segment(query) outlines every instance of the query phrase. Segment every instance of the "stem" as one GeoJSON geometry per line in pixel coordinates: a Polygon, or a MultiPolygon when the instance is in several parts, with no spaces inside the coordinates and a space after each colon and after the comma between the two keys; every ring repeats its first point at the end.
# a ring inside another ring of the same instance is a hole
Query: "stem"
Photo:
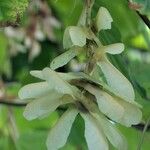
{"type": "MultiPolygon", "coordinates": [[[[93,5],[95,1],[96,0],[85,0],[85,8],[86,12],[85,10],[86,14],[86,18],[85,21],[86,19],[85,23],[86,21],[85,25],[88,29],[90,32],[91,28],[90,30],[91,26],[91,14],[93,5]]],[[[88,61],[86,65],[84,73],[85,71],[86,74],[90,74],[91,70],[90,72],[91,68],[91,58],[93,54],[91,53],[93,53],[93,49],[90,45],[89,41],[88,40],[86,45],[87,51],[87,55],[86,53],[88,60],[88,61]]]]}
{"type": "Polygon", "coordinates": [[[141,150],[144,139],[145,135],[145,131],[146,132],[150,121],[150,117],[149,117],[146,123],[142,133],[142,136],[138,145],[138,146],[137,150],[141,150]]]}
{"type": "MultiPolygon", "coordinates": [[[[4,100],[0,100],[0,105],[3,105],[9,107],[16,107],[20,108],[25,107],[28,103],[12,102],[11,102],[4,100]]],[[[57,110],[60,111],[66,111],[66,108],[62,107],[58,107],[57,110]]]]}
{"type": "Polygon", "coordinates": [[[11,102],[4,100],[0,100],[0,104],[3,105],[15,107],[23,107],[27,105],[27,103],[23,103],[11,102]]]}
{"type": "Polygon", "coordinates": [[[17,149],[18,145],[17,147],[17,141],[19,137],[19,133],[18,128],[16,124],[16,122],[13,112],[12,108],[8,108],[8,130],[11,138],[13,142],[16,149],[17,149]]]}
{"type": "Polygon", "coordinates": [[[129,8],[135,10],[138,15],[143,21],[145,24],[145,26],[146,24],[149,29],[150,29],[150,22],[149,18],[145,15],[141,14],[138,10],[143,6],[133,3],[133,1],[131,0],[127,0],[128,2],[129,8]]]}
{"type": "Polygon", "coordinates": [[[84,1],[86,2],[86,26],[89,27],[90,27],[91,23],[91,12],[93,5],[95,1],[96,0],[88,0],[84,1]]]}
{"type": "Polygon", "coordinates": [[[147,26],[150,30],[150,21],[146,15],[143,15],[141,14],[137,11],[136,11],[139,16],[147,26]]]}
{"type": "Polygon", "coordinates": [[[89,0],[86,0],[86,26],[89,27],[90,25],[90,19],[91,13],[90,15],[91,12],[89,8],[90,8],[90,4],[89,0]]]}

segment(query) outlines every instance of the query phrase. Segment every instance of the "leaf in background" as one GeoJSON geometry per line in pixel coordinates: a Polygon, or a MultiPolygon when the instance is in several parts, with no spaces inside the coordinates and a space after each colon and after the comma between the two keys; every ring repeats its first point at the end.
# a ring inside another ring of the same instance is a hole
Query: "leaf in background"
{"type": "MultiPolygon", "coordinates": [[[[20,137],[17,142],[18,149],[16,150],[28,150],[32,149],[39,150],[48,150],[46,149],[46,145],[45,143],[47,134],[47,130],[33,129],[34,130],[29,130],[25,132],[21,132],[20,137]]],[[[9,148],[8,150],[10,150],[9,148]]]]}
{"type": "Polygon", "coordinates": [[[1,24],[4,23],[6,23],[6,27],[8,23],[12,24],[10,23],[14,24],[13,23],[15,24],[18,19],[20,19],[20,16],[21,18],[23,14],[28,5],[28,0],[3,0],[5,1],[1,0],[0,3],[0,20],[1,24]]]}
{"type": "Polygon", "coordinates": [[[51,128],[57,121],[60,117],[60,116],[59,112],[56,111],[54,112],[50,115],[45,118],[44,117],[41,121],[41,119],[37,119],[30,121],[29,121],[25,118],[23,116],[24,108],[14,108],[14,112],[16,120],[16,123],[19,128],[19,131],[22,133],[24,133],[30,130],[34,130],[32,131],[38,130],[42,130],[42,129],[47,131],[47,133],[49,132],[49,128],[51,128]]]}
{"type": "Polygon", "coordinates": [[[129,65],[131,71],[132,69],[132,78],[135,84],[136,90],[136,97],[137,101],[143,106],[142,112],[143,110],[143,121],[146,121],[150,116],[150,81],[149,83],[150,79],[150,64],[148,63],[134,61],[130,60],[130,64],[129,65]]]}
{"type": "Polygon", "coordinates": [[[136,90],[136,96],[137,102],[141,104],[143,108],[142,111],[142,121],[145,123],[150,116],[150,101],[149,101],[141,96],[139,93],[140,92],[136,90]]]}
{"type": "Polygon", "coordinates": [[[50,4],[54,7],[58,14],[59,18],[60,18],[64,25],[64,27],[66,27],[70,25],[76,25],[76,24],[78,21],[79,17],[81,14],[83,6],[83,1],[79,0],[57,0],[57,2],[53,0],[54,1],[50,1],[50,4]]]}
{"type": "Polygon", "coordinates": [[[133,62],[135,61],[131,62],[130,67],[130,68],[133,72],[132,74],[137,83],[143,88],[145,89],[146,93],[146,95],[144,96],[148,97],[146,98],[150,100],[150,63],[138,62],[133,62]]]}
{"type": "Polygon", "coordinates": [[[113,44],[116,43],[120,43],[121,41],[121,37],[122,39],[121,34],[119,30],[114,24],[113,22],[112,24],[112,28],[109,30],[104,30],[100,31],[99,37],[101,42],[102,42],[103,45],[113,44]]]}
{"type": "Polygon", "coordinates": [[[11,137],[7,135],[8,136],[1,134],[2,137],[0,137],[0,149],[3,150],[16,150],[16,144],[15,146],[14,142],[11,137]]]}
{"type": "Polygon", "coordinates": [[[58,121],[56,124],[51,130],[48,136],[47,141],[47,146],[48,150],[57,150],[62,147],[64,146],[67,141],[67,139],[70,133],[72,125],[78,113],[78,111],[74,109],[70,109],[66,111],[58,121]]]}
{"type": "MultiPolygon", "coordinates": [[[[122,126],[118,126],[118,128],[123,134],[123,136],[124,134],[128,143],[128,149],[131,150],[137,150],[138,146],[139,143],[142,135],[142,131],[140,131],[134,128],[126,128],[122,126]]],[[[149,132],[146,132],[144,138],[143,144],[142,145],[141,150],[149,150],[149,146],[150,136],[149,132]]]]}
{"type": "Polygon", "coordinates": [[[65,146],[59,150],[78,150],[76,149],[86,150],[88,149],[87,146],[84,135],[84,131],[85,127],[84,126],[84,122],[83,118],[79,115],[78,115],[75,120],[72,127],[70,134],[68,138],[68,140],[65,146]],[[71,146],[75,148],[71,148],[69,149],[70,145],[71,146]]]}
{"type": "Polygon", "coordinates": [[[6,96],[9,98],[7,99],[11,98],[10,99],[12,98],[13,99],[17,97],[18,93],[19,89],[20,91],[21,85],[21,84],[17,82],[12,82],[14,83],[11,83],[5,86],[6,94],[6,96]]]}
{"type": "Polygon", "coordinates": [[[4,74],[9,78],[10,78],[12,74],[11,70],[11,66],[10,61],[8,56],[8,52],[7,45],[8,47],[8,42],[6,38],[0,30],[0,75],[3,74],[4,74]]]}

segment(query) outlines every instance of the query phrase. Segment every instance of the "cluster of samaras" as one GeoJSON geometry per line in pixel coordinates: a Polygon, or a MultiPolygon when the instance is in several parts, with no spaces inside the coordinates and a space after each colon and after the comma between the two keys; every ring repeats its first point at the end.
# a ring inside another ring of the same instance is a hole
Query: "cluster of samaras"
{"type": "Polygon", "coordinates": [[[20,90],[19,95],[20,99],[27,99],[31,100],[25,109],[24,116],[29,120],[43,117],[48,115],[54,111],[59,107],[63,105],[67,105],[68,110],[64,113],[50,132],[47,139],[47,148],[50,150],[56,150],[64,146],[69,135],[73,123],[78,113],[82,117],[85,123],[85,136],[89,150],[109,150],[108,140],[116,149],[123,150],[127,150],[127,143],[123,136],[117,129],[114,124],[111,123],[110,120],[128,127],[132,125],[137,124],[141,121],[142,114],[139,108],[140,106],[134,101],[135,97],[133,88],[129,81],[111,64],[107,58],[106,54],[120,54],[124,49],[124,45],[121,43],[117,43],[105,46],[103,46],[95,34],[102,30],[111,29],[112,18],[106,8],[101,7],[96,17],[93,21],[92,26],[87,28],[85,25],[85,20],[82,15],[82,22],[80,22],[78,26],[70,26],[65,30],[63,42],[64,48],[69,50],[56,58],[51,63],[50,68],[46,68],[41,71],[31,71],[31,75],[44,81],[27,85],[20,90]],[[73,58],[81,53],[87,53],[87,50],[90,54],[90,62],[87,73],[62,73],[54,71],[56,69],[68,63],[73,58]],[[101,76],[94,77],[97,68],[99,68],[105,77],[106,82],[100,80],[101,76]]]}

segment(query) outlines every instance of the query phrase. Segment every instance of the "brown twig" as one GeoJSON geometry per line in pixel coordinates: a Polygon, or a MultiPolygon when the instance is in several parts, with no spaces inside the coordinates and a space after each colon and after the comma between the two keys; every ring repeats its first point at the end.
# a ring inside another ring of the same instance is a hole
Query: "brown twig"
{"type": "Polygon", "coordinates": [[[146,15],[139,14],[141,13],[138,11],[136,11],[137,13],[143,21],[147,26],[150,30],[150,21],[146,15]]]}
{"type": "Polygon", "coordinates": [[[28,104],[26,103],[22,103],[12,102],[4,100],[0,100],[0,104],[3,105],[15,107],[24,107],[28,104]]]}
{"type": "Polygon", "coordinates": [[[142,5],[130,2],[131,1],[127,0],[128,1],[128,5],[130,9],[135,10],[138,15],[143,21],[147,26],[150,30],[150,21],[147,16],[140,13],[139,10],[140,9],[142,8],[142,5]]]}
{"type": "MultiPolygon", "coordinates": [[[[0,100],[0,105],[2,105],[10,107],[21,107],[21,108],[26,106],[28,103],[22,103],[18,102],[20,103],[16,102],[12,102],[4,100],[0,100]]],[[[64,107],[58,107],[57,110],[61,111],[65,111],[68,109],[64,107]]]]}

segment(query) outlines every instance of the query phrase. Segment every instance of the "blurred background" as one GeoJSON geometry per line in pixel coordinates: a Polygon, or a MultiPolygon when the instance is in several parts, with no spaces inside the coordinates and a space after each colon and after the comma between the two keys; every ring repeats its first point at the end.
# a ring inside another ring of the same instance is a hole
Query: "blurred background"
{"type": "MultiPolygon", "coordinates": [[[[46,150],[45,140],[50,129],[56,122],[64,110],[58,110],[47,118],[40,120],[29,121],[25,120],[22,114],[26,103],[25,101],[20,101],[17,96],[18,91],[23,85],[37,81],[39,80],[30,76],[29,71],[32,70],[40,70],[49,65],[53,58],[64,52],[62,45],[62,41],[64,30],[67,26],[76,25],[83,7],[83,0],[31,0],[27,8],[21,18],[17,18],[20,24],[10,22],[0,23],[0,150],[31,150],[31,148],[37,150],[46,150]]],[[[144,0],[134,0],[129,3],[127,0],[117,0],[113,1],[107,0],[96,0],[92,13],[93,18],[95,16],[100,6],[106,7],[110,12],[114,20],[111,30],[101,31],[99,37],[104,45],[123,41],[126,47],[125,50],[121,55],[113,56],[108,56],[111,61],[130,81],[134,87],[136,95],[136,101],[142,105],[143,117],[141,124],[128,128],[117,125],[118,127],[126,137],[129,144],[129,150],[150,150],[150,29],[150,23],[149,19],[150,15],[150,1],[144,0]]],[[[82,119],[78,118],[75,122],[67,144],[62,150],[87,150],[86,143],[84,137],[84,124],[82,119]]],[[[70,71],[82,71],[85,58],[81,55],[74,59],[66,66],[59,69],[59,71],[67,72],[70,71]]],[[[0,8],[2,5],[0,1],[0,8]]]]}

